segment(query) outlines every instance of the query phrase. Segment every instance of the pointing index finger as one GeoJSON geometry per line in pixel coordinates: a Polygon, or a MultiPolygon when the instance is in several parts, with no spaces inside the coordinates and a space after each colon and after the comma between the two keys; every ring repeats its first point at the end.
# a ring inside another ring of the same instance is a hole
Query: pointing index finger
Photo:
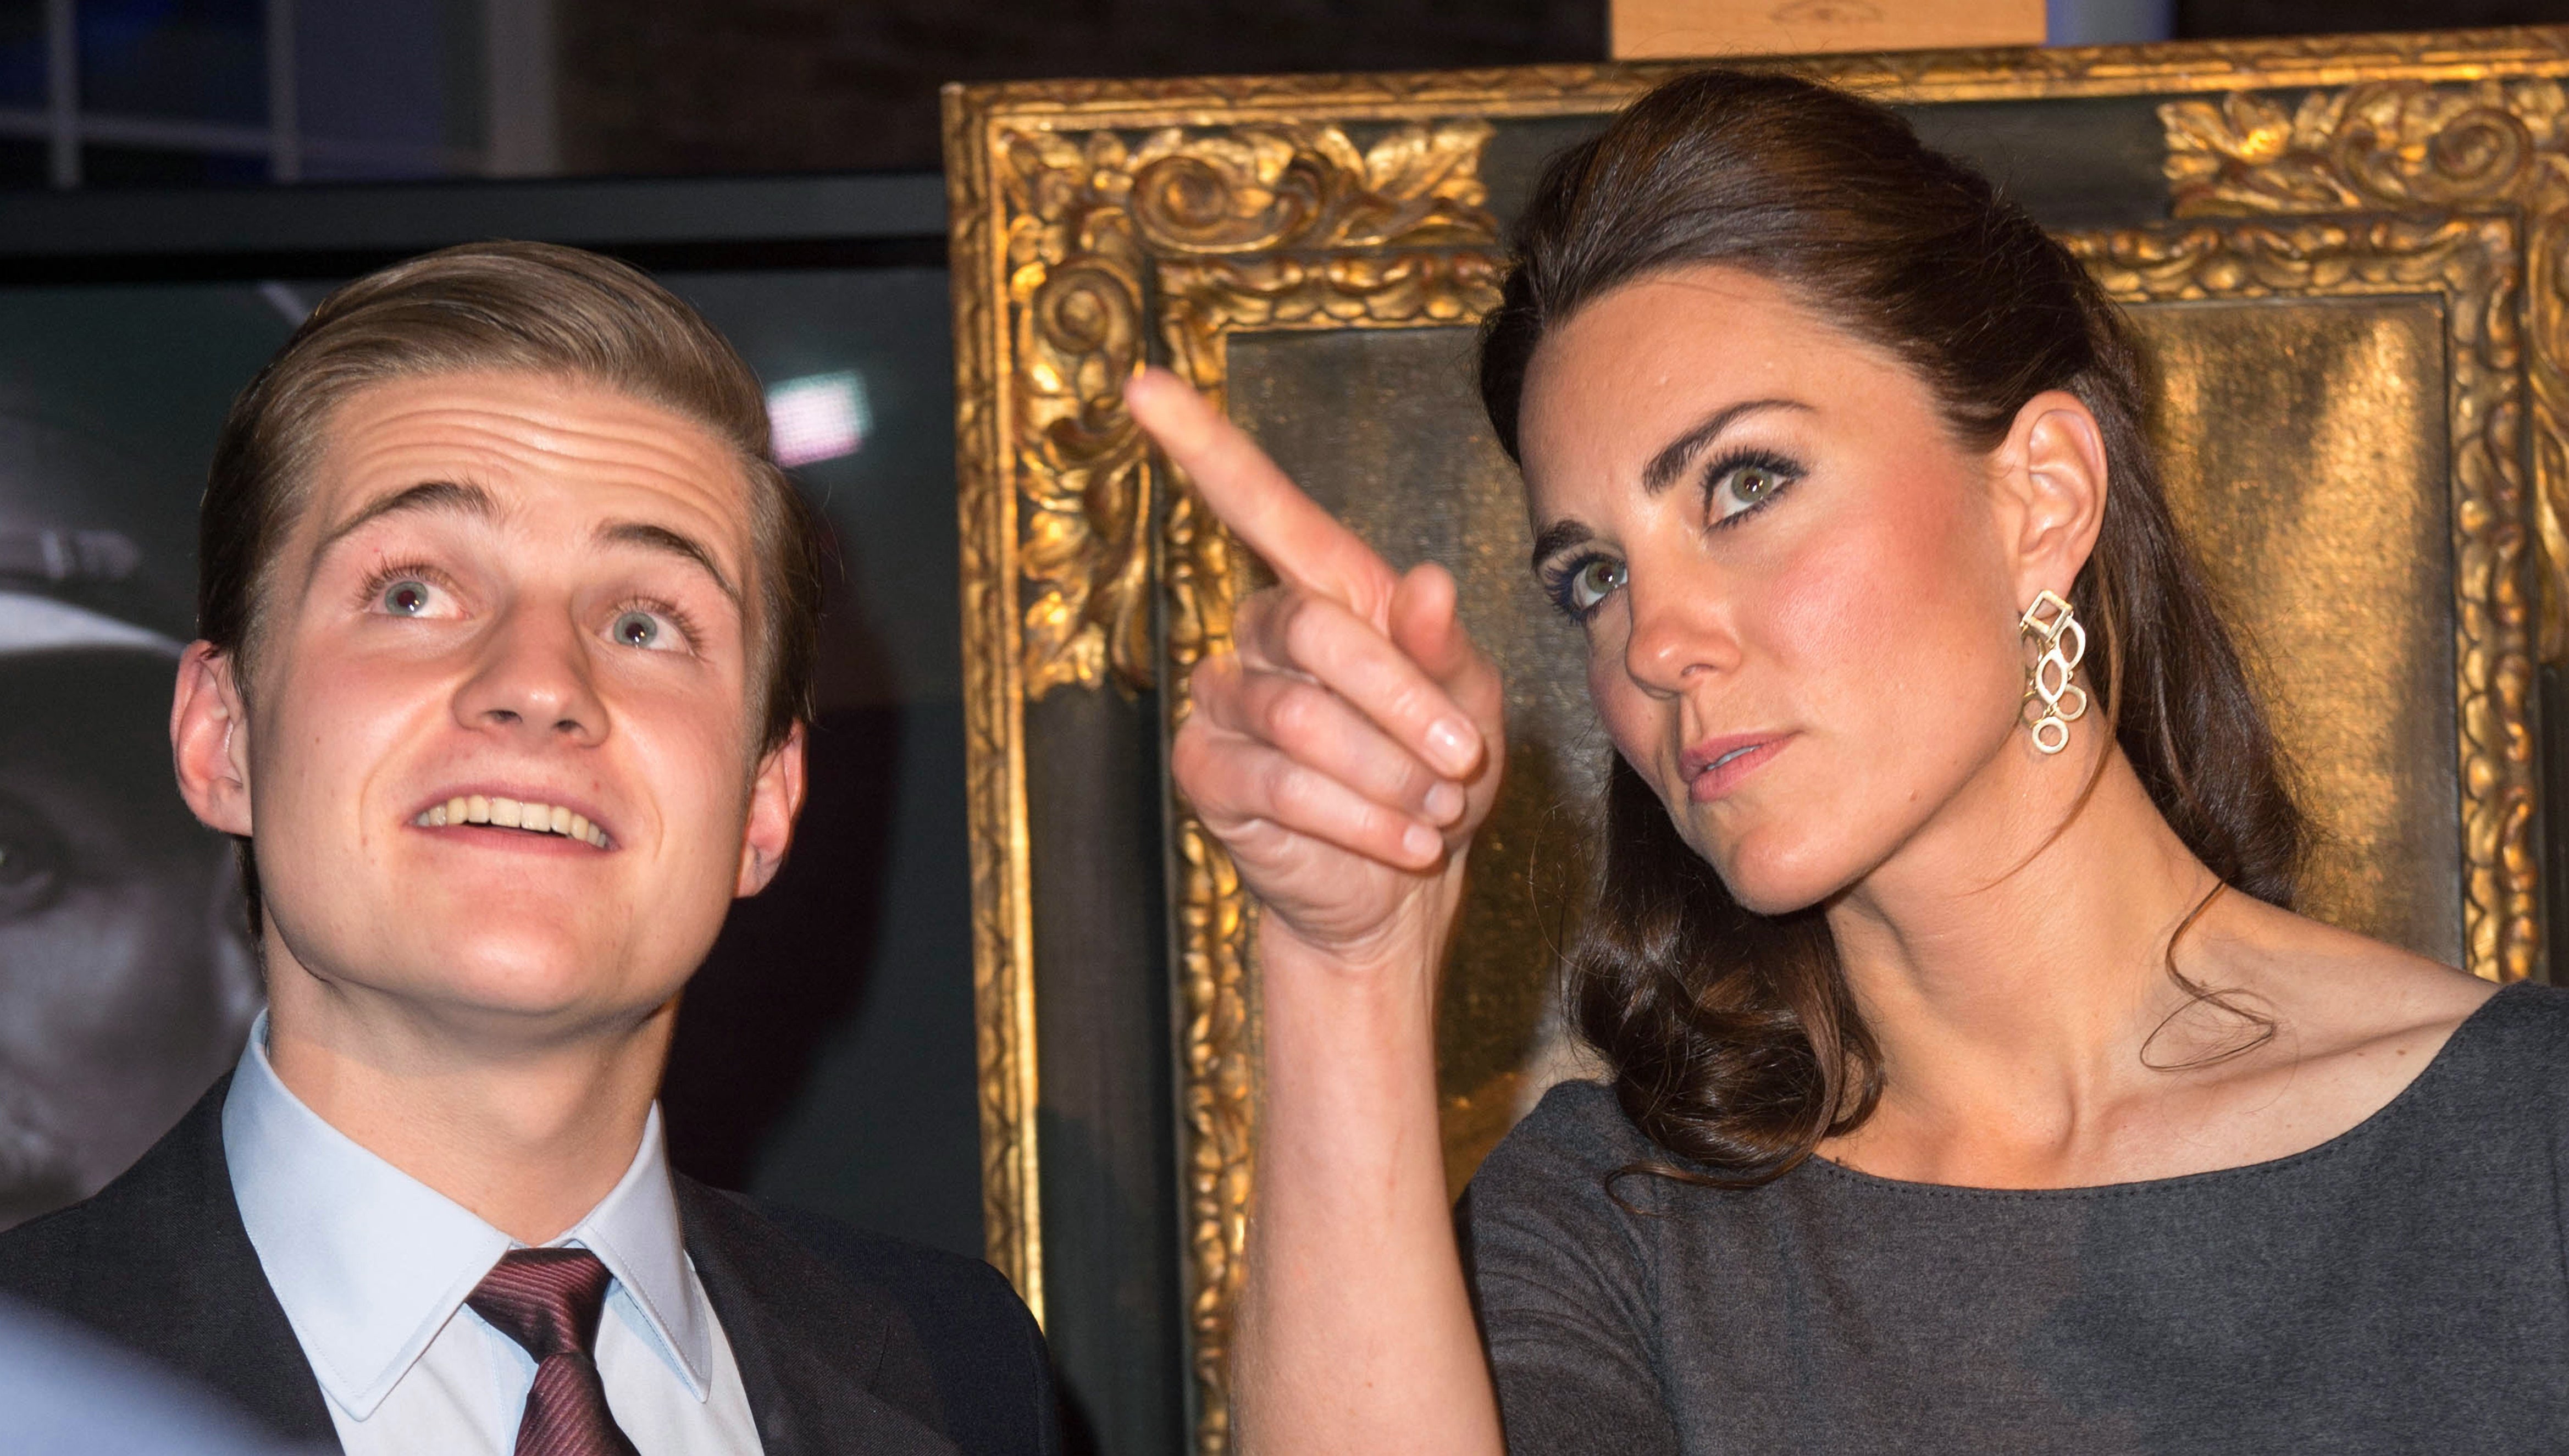
{"type": "Polygon", "coordinates": [[[1397,578],[1379,555],[1296,487],[1251,439],[1201,395],[1169,371],[1149,367],[1127,384],[1124,397],[1132,414],[1188,476],[1216,515],[1284,579],[1372,616],[1387,599],[1397,578]]]}

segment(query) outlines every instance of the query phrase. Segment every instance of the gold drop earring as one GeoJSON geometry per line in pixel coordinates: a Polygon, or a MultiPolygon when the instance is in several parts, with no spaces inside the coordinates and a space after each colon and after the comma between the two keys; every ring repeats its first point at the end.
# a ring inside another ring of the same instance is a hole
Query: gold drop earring
{"type": "Polygon", "coordinates": [[[2069,723],[2082,717],[2088,708],[2088,693],[2074,682],[2074,672],[2084,655],[2086,637],[2070,602],[2045,588],[2022,615],[2018,631],[2039,649],[2027,672],[2021,714],[2037,751],[2054,756],[2068,746],[2069,723]]]}

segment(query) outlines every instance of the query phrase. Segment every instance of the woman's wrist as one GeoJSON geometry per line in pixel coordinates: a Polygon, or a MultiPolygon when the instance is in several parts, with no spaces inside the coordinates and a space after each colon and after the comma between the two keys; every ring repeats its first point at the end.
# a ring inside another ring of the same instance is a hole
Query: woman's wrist
{"type": "Polygon", "coordinates": [[[1321,937],[1305,934],[1287,918],[1263,910],[1257,929],[1257,955],[1271,995],[1280,983],[1355,999],[1384,994],[1424,993],[1432,998],[1462,888],[1462,857],[1458,853],[1435,884],[1362,935],[1321,937]]]}
{"type": "Polygon", "coordinates": [[[1361,944],[1314,944],[1273,920],[1260,926],[1256,946],[1261,993],[1272,1017],[1284,1008],[1301,1008],[1328,1020],[1409,1022],[1432,1011],[1445,942],[1442,925],[1404,926],[1367,939],[1361,944]]]}

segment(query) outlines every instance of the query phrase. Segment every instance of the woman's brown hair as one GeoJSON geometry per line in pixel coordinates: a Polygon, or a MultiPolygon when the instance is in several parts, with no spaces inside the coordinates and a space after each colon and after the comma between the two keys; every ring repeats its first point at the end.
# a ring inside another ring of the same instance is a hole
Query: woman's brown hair
{"type": "MultiPolygon", "coordinates": [[[[2181,841],[2228,886],[2288,908],[2307,835],[2233,643],[2169,515],[2144,433],[2140,362],[2118,310],[2066,250],[1970,168],[1931,150],[1891,110],[1795,77],[1711,70],[1666,82],[1549,167],[1514,231],[1514,265],[1483,336],[1479,384],[1498,438],[1513,458],[1527,365],[1544,338],[1584,305],[1620,285],[1676,268],[1717,263],[1765,276],[1840,328],[1903,359],[1932,389],[1955,436],[1972,449],[1995,449],[2035,394],[2065,389],[2086,404],[2100,426],[2111,484],[2098,540],[2069,596],[2100,644],[2084,668],[2124,755],[2181,841]]],[[[1572,1003],[1583,1032],[1612,1062],[1623,1109],[1653,1142],[1720,1184],[1755,1185],[1790,1171],[1824,1138],[1853,1130],[1870,1114],[1883,1085],[1879,1053],[1854,1003],[1821,910],[1766,916],[1746,910],[1679,836],[1653,789],[1618,755],[1610,768],[1597,898],[1570,954],[1572,1003]]]]}

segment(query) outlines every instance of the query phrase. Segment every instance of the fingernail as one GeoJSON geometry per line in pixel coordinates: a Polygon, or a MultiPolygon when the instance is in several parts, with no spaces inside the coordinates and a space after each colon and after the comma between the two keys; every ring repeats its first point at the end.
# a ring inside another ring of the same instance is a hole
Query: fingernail
{"type": "Polygon", "coordinates": [[[1411,824],[1404,833],[1403,846],[1414,859],[1428,859],[1439,853],[1442,847],[1441,837],[1423,825],[1411,824]]]}
{"type": "Polygon", "coordinates": [[[1439,767],[1452,774],[1460,774],[1469,770],[1475,761],[1474,735],[1469,725],[1459,718],[1450,717],[1436,721],[1426,732],[1428,746],[1439,767]]]}
{"type": "Polygon", "coordinates": [[[1466,797],[1460,788],[1450,783],[1440,782],[1429,790],[1424,799],[1424,807],[1428,817],[1440,824],[1449,824],[1459,818],[1466,805],[1466,797]]]}

